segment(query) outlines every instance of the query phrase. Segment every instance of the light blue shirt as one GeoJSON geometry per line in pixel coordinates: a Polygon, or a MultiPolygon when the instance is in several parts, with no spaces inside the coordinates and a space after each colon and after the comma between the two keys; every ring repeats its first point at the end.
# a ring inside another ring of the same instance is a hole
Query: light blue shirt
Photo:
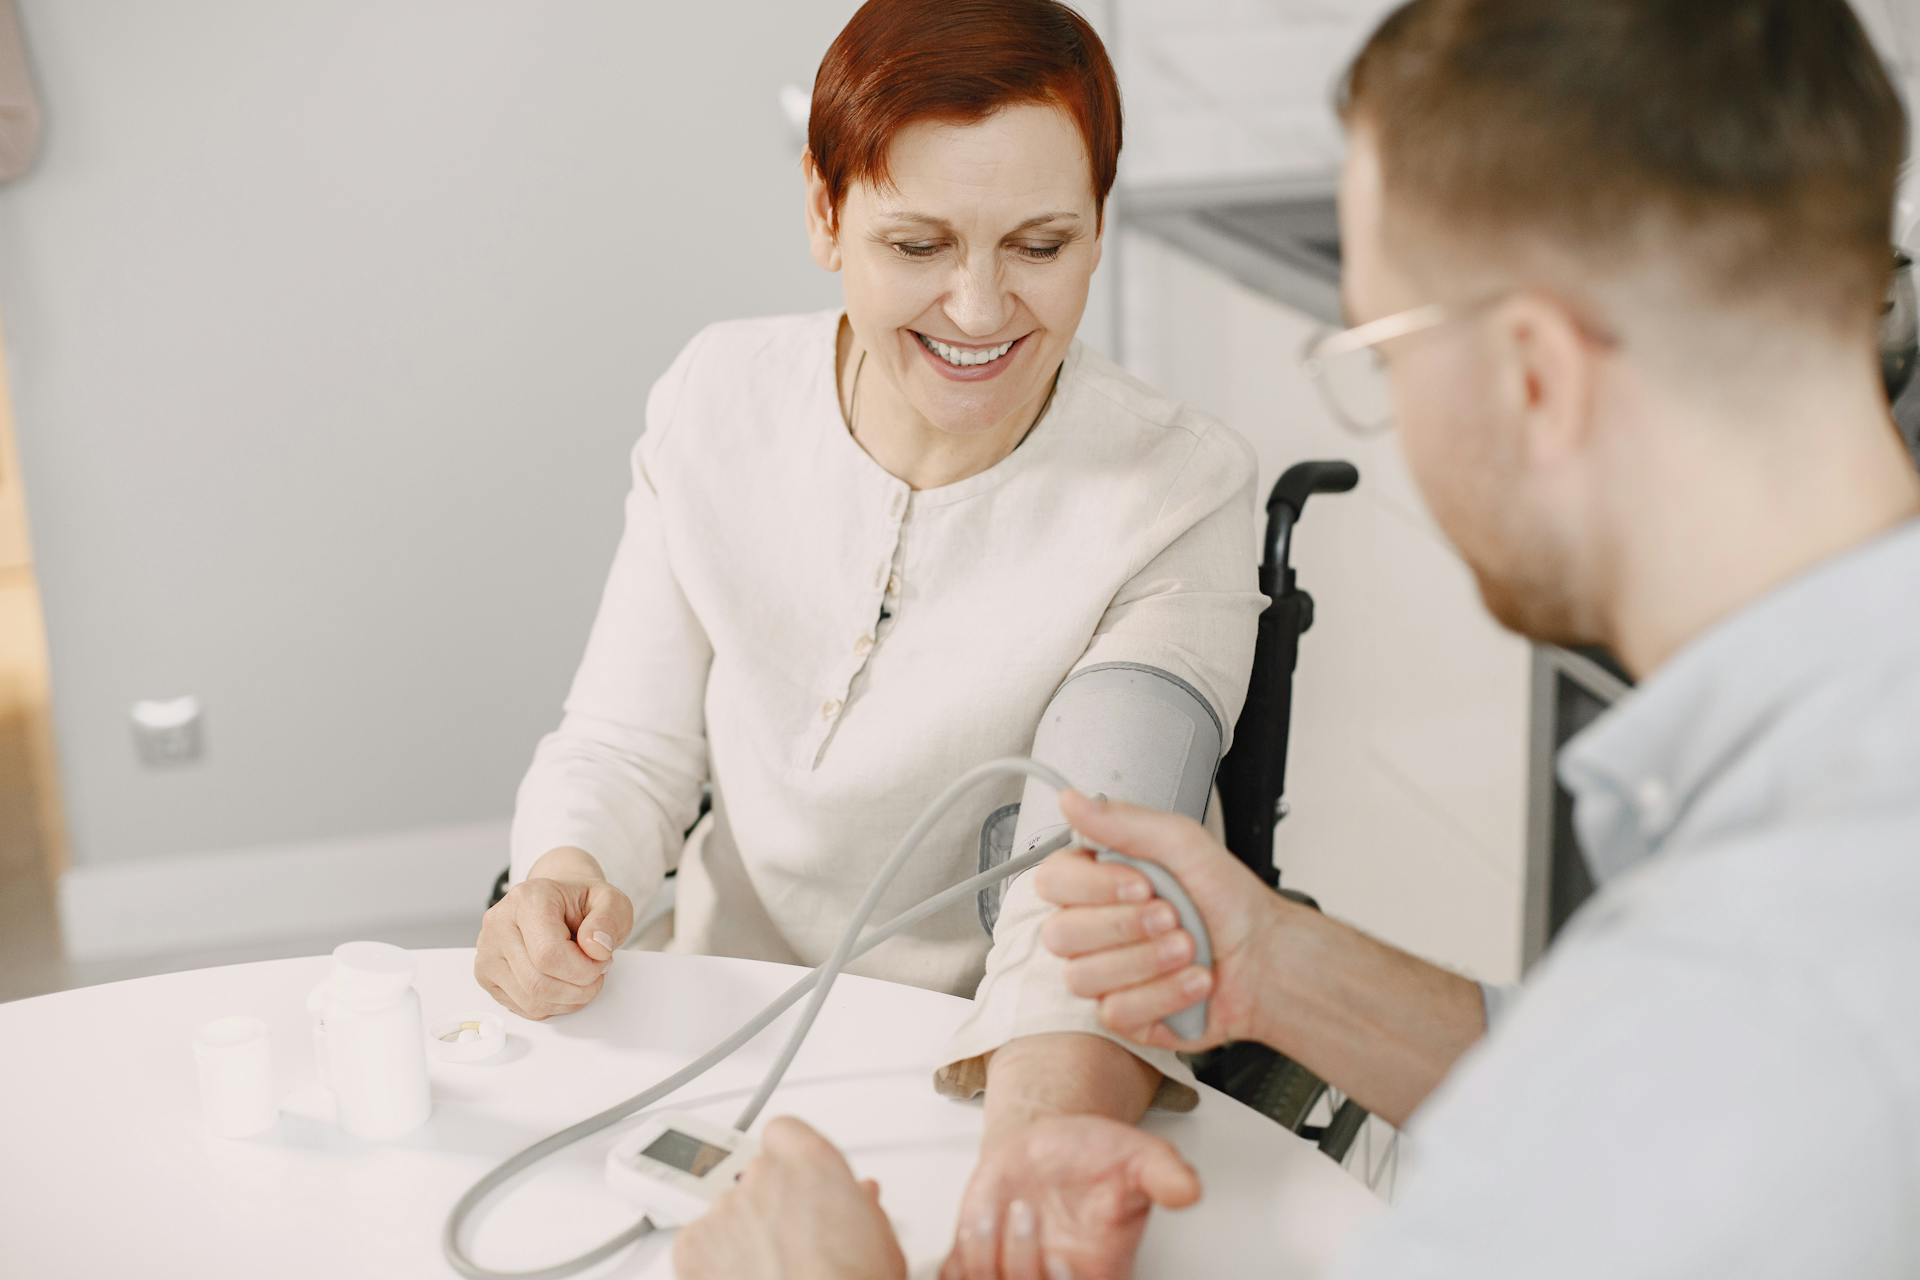
{"type": "Polygon", "coordinates": [[[1411,1123],[1404,1193],[1337,1271],[1349,1280],[1626,1277],[1920,1277],[1920,521],[1791,581],[1692,643],[1564,751],[1559,772],[1576,799],[1576,825],[1599,888],[1477,1046],[1411,1123]]]}

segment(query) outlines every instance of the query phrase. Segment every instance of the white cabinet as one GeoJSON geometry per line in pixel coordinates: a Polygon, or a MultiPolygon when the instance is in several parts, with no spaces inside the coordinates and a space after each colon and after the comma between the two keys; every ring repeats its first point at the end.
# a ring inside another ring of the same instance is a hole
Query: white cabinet
{"type": "Polygon", "coordinates": [[[1363,482],[1355,493],[1314,499],[1296,535],[1293,563],[1318,605],[1317,625],[1302,642],[1287,790],[1294,811],[1279,829],[1277,859],[1287,883],[1317,896],[1328,911],[1409,950],[1491,981],[1515,980],[1520,970],[1529,700],[1529,646],[1503,631],[1485,614],[1469,573],[1428,517],[1392,437],[1358,441],[1333,424],[1297,359],[1317,324],[1153,238],[1127,231],[1121,249],[1125,357],[1138,375],[1229,423],[1252,442],[1261,459],[1261,499],[1288,464],[1311,458],[1346,458],[1360,467],[1363,482]]]}
{"type": "Polygon", "coordinates": [[[1337,163],[1343,147],[1334,108],[1337,80],[1374,26],[1396,0],[1112,0],[1107,28],[1126,102],[1126,145],[1122,160],[1125,183],[1133,186],[1322,171],[1337,163]]]}

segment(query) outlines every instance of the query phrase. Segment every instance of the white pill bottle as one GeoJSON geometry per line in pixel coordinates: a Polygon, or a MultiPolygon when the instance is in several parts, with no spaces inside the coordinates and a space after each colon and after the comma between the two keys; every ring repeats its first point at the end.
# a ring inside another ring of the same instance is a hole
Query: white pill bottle
{"type": "Polygon", "coordinates": [[[412,985],[414,966],[411,956],[402,948],[380,942],[356,941],[335,948],[330,978],[316,988],[310,1001],[320,1077],[335,1096],[337,1124],[350,1135],[370,1142],[400,1137],[424,1123],[432,1110],[420,998],[412,985]]]}

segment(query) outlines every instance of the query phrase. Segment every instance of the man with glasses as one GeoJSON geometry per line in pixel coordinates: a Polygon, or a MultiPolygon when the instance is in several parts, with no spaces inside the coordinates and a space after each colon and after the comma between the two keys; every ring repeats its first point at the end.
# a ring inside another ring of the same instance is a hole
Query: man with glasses
{"type": "MultiPolygon", "coordinates": [[[[1109,1028],[1144,1044],[1192,1051],[1237,1038],[1270,1043],[1411,1134],[1410,1171],[1395,1207],[1344,1262],[1343,1277],[1920,1276],[1920,483],[1892,425],[1876,357],[1906,119],[1882,65],[1845,0],[1412,0],[1387,19],[1350,69],[1343,108],[1352,141],[1341,193],[1346,306],[1357,327],[1315,342],[1306,359],[1337,417],[1358,431],[1397,427],[1416,481],[1501,623],[1538,641],[1608,645],[1641,684],[1561,755],[1584,851],[1600,888],[1517,992],[1488,991],[1273,895],[1192,822],[1069,794],[1062,808],[1088,839],[1165,864],[1191,893],[1212,934],[1213,966],[1202,969],[1166,903],[1141,902],[1138,873],[1065,850],[1036,871],[1038,892],[1060,907],[1043,936],[1109,1028]],[[1206,1037],[1176,1042],[1160,1019],[1207,998],[1206,1037]]],[[[784,1127],[767,1176],[683,1240],[690,1257],[723,1230],[772,1231],[836,1204],[876,1214],[830,1146],[784,1127]],[[808,1203],[783,1211],[773,1190],[805,1182],[808,1203]]],[[[1186,1203],[1193,1177],[1156,1139],[1082,1119],[1089,1159],[1114,1163],[1115,1204],[1186,1203]]],[[[979,1226],[943,1276],[1074,1274],[1022,1221],[979,1226]]]]}

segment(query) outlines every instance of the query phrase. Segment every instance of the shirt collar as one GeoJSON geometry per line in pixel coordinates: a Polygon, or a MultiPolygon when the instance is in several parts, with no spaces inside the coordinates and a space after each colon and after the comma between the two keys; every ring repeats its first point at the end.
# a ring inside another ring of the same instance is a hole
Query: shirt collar
{"type": "Polygon", "coordinates": [[[1564,749],[1559,760],[1559,776],[1576,800],[1575,822],[1594,878],[1604,882],[1658,852],[1663,841],[1733,760],[1754,746],[1797,702],[1839,674],[1884,662],[1910,661],[1920,637],[1920,520],[1913,521],[1797,576],[1695,639],[1564,749]]]}

